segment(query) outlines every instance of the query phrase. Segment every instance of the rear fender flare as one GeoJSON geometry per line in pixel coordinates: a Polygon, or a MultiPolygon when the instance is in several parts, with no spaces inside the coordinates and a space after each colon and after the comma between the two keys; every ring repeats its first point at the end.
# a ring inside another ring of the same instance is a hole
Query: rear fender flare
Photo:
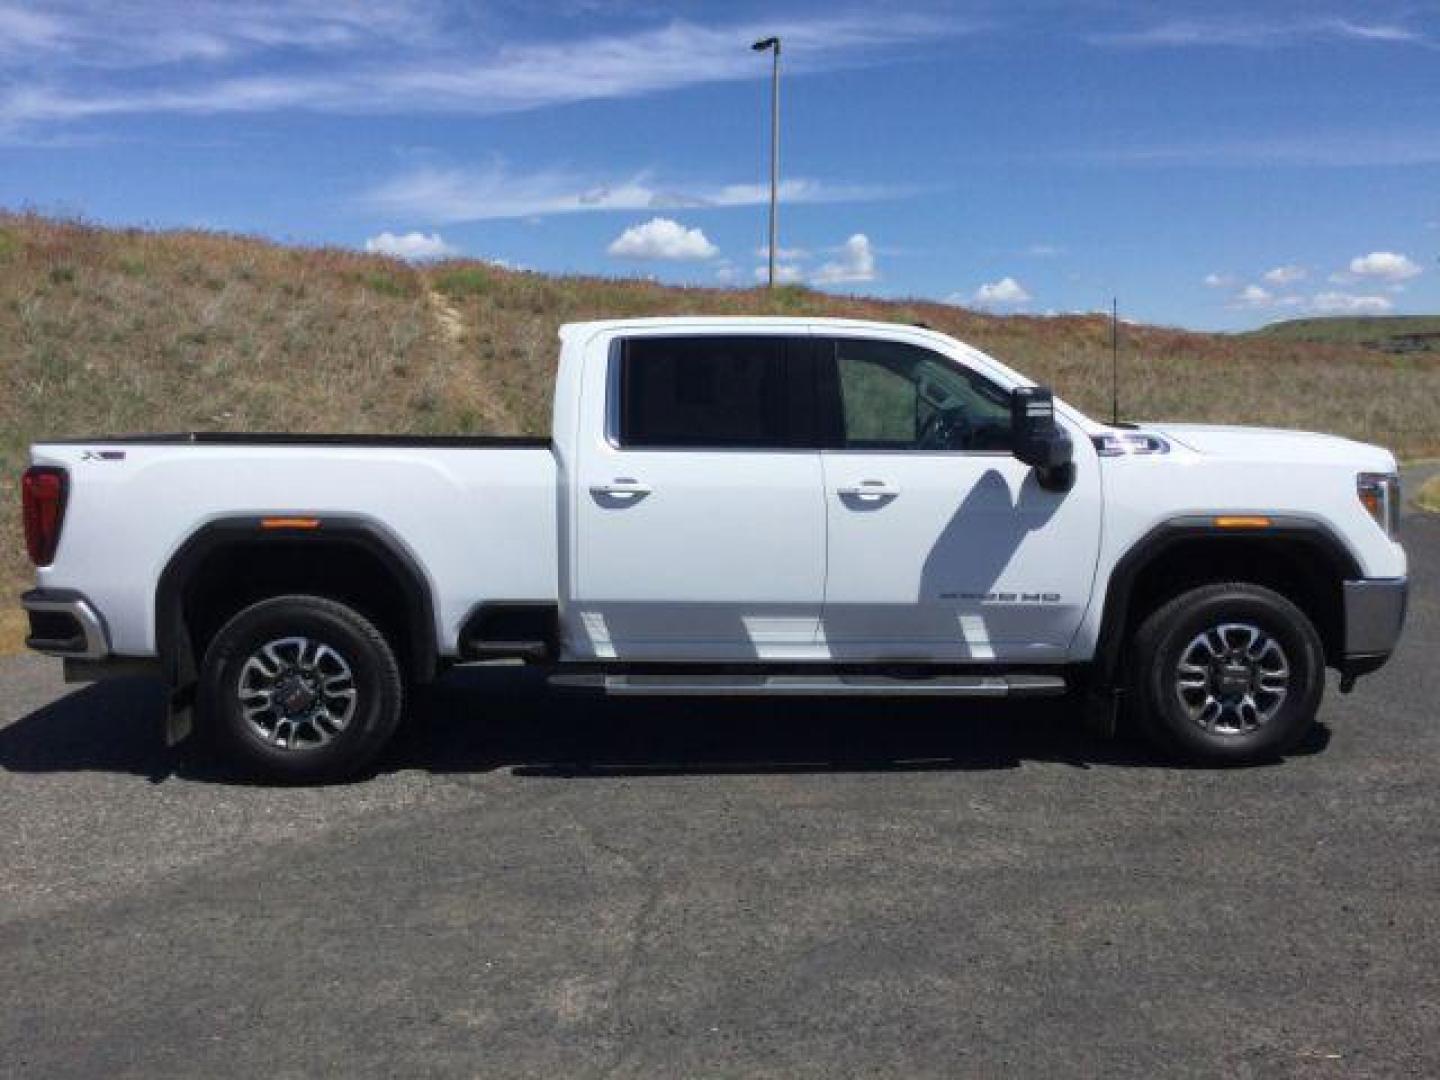
{"type": "Polygon", "coordinates": [[[369,519],[343,515],[322,514],[304,515],[319,523],[309,528],[267,528],[261,523],[277,517],[297,518],[295,511],[281,513],[236,515],[211,521],[191,534],[169,559],[157,582],[155,605],[156,649],[166,683],[175,688],[194,684],[199,663],[185,618],[184,600],[195,573],[206,558],[226,547],[260,547],[272,543],[356,546],[378,560],[399,584],[404,600],[409,663],[407,673],[416,683],[433,680],[439,665],[433,594],[429,581],[417,559],[389,530],[369,519]]]}

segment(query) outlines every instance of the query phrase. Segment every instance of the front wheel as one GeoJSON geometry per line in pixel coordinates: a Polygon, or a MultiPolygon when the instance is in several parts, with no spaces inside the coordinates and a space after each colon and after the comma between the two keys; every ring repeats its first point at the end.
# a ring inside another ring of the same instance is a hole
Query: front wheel
{"type": "Polygon", "coordinates": [[[363,615],[344,604],[323,597],[292,595],[263,600],[237,613],[217,633],[206,652],[201,673],[200,721],[218,749],[250,772],[269,778],[298,782],[338,779],[357,773],[373,760],[399,724],[403,706],[403,684],[394,652],[384,635],[363,615]]]}
{"type": "Polygon", "coordinates": [[[1247,582],[1203,586],[1174,598],[1147,617],[1134,638],[1131,689],[1141,728],[1162,748],[1196,761],[1241,764],[1272,759],[1296,747],[1314,723],[1324,689],[1324,648],[1312,623],[1298,607],[1274,591],[1247,582]]]}

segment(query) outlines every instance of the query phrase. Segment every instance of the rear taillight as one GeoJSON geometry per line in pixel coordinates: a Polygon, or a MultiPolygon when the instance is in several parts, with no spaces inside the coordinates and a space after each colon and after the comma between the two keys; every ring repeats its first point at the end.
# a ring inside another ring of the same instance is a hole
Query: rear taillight
{"type": "Polygon", "coordinates": [[[64,469],[46,466],[33,466],[24,473],[22,481],[22,497],[25,540],[29,557],[36,566],[46,566],[53,561],[62,528],[68,492],[68,475],[64,469]]]}

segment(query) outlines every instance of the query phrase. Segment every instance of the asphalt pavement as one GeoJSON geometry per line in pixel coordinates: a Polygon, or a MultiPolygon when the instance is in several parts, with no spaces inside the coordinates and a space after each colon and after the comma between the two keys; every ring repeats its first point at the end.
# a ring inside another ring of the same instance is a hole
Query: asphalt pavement
{"type": "Polygon", "coordinates": [[[165,750],[156,688],[140,682],[64,687],[56,664],[32,656],[0,661],[0,1070],[11,1076],[666,1076],[743,1075],[1388,1077],[1440,1075],[1440,517],[1405,521],[1415,586],[1407,634],[1396,660],[1345,698],[1331,684],[1316,737],[1287,761],[1235,771],[1174,768],[1132,743],[1091,740],[1065,704],[1010,706],[932,702],[601,702],[550,693],[533,676],[495,671],[460,671],[428,695],[376,778],[322,789],[251,786],[165,750]]]}

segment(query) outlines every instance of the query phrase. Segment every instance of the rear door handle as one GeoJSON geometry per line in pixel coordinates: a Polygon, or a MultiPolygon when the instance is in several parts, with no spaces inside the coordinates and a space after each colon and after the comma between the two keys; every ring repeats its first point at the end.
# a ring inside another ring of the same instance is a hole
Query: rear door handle
{"type": "Polygon", "coordinates": [[[885,481],[877,480],[862,480],[856,484],[837,488],[837,494],[846,497],[871,497],[875,498],[888,497],[894,497],[900,495],[900,488],[885,481]]]}
{"type": "Polygon", "coordinates": [[[629,497],[636,498],[650,494],[653,489],[649,486],[631,478],[619,478],[607,484],[592,485],[590,489],[593,494],[614,497],[629,497]]]}

